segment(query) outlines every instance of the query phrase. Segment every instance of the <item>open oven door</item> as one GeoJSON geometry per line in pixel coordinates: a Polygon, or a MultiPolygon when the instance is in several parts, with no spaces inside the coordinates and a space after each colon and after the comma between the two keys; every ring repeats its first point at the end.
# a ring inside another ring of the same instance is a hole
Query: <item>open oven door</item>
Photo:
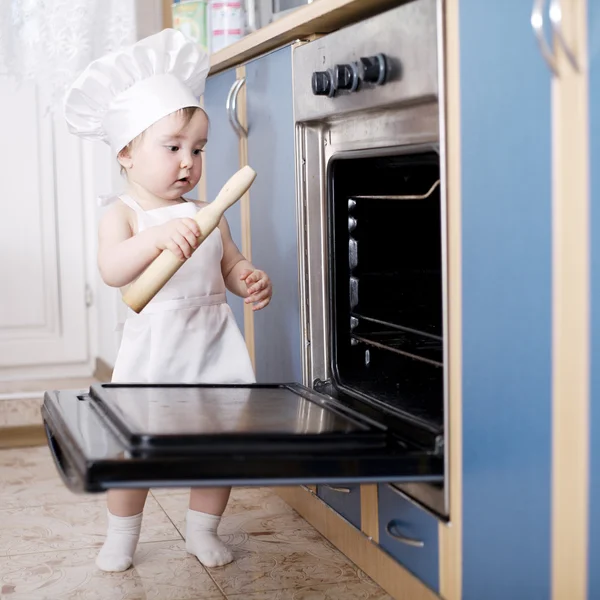
{"type": "Polygon", "coordinates": [[[74,492],[98,492],[112,488],[290,485],[295,484],[379,482],[443,482],[443,456],[405,442],[384,424],[330,397],[297,384],[267,385],[183,385],[95,384],[87,392],[55,391],[46,393],[42,410],[49,445],[57,467],[66,485],[74,492]]]}

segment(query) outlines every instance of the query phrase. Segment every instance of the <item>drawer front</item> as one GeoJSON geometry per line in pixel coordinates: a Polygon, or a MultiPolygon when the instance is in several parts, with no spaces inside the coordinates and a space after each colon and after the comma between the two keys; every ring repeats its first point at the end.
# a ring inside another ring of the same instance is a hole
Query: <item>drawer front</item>
{"type": "Polygon", "coordinates": [[[361,527],[361,514],[360,485],[344,485],[337,486],[317,485],[317,496],[358,529],[361,527]]]}
{"type": "Polygon", "coordinates": [[[439,592],[439,560],[438,537],[438,520],[433,516],[409,500],[387,484],[380,484],[378,492],[379,544],[382,548],[436,592],[439,592]]]}

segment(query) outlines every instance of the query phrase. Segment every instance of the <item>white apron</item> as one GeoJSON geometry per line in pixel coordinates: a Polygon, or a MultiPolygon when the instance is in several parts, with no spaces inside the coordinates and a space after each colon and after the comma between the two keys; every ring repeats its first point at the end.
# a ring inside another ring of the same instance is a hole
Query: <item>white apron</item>
{"type": "MultiPolygon", "coordinates": [[[[138,314],[129,309],[115,366],[112,381],[122,383],[255,383],[255,377],[244,340],[229,306],[226,302],[226,289],[221,270],[223,247],[220,229],[216,228],[143,310],[138,314]]],[[[121,194],[120,199],[136,212],[139,232],[153,226],[160,225],[174,218],[194,217],[199,207],[190,202],[145,211],[129,196],[121,194]]]]}

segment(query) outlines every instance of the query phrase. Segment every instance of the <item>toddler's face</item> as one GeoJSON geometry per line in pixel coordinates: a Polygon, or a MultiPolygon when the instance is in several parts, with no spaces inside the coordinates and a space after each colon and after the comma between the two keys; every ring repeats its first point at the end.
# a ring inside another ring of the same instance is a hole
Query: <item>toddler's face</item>
{"type": "Polygon", "coordinates": [[[196,110],[188,124],[182,114],[174,113],[163,118],[146,130],[140,142],[133,145],[127,166],[128,178],[156,196],[168,200],[175,200],[195,187],[202,175],[202,151],[207,141],[208,127],[208,120],[203,110],[196,110]]]}

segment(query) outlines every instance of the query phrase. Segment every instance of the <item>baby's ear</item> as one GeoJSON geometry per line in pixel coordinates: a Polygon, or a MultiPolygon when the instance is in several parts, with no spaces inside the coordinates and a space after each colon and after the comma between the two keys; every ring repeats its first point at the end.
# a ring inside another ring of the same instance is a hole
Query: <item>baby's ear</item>
{"type": "Polygon", "coordinates": [[[131,156],[130,147],[125,147],[117,154],[117,159],[121,166],[125,169],[130,169],[133,165],[133,161],[131,156]]]}

